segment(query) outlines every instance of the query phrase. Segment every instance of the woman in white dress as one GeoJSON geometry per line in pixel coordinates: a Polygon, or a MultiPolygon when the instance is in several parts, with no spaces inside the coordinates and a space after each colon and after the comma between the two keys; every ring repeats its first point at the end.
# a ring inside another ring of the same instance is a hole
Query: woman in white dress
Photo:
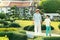
{"type": "Polygon", "coordinates": [[[37,34],[41,34],[41,24],[42,20],[41,15],[39,12],[39,9],[36,9],[36,13],[34,13],[33,18],[34,28],[34,32],[37,34]]]}

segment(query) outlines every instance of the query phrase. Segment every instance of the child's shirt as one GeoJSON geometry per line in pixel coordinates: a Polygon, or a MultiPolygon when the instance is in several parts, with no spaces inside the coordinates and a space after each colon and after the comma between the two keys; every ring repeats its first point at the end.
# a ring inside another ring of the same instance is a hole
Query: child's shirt
{"type": "Polygon", "coordinates": [[[33,20],[37,22],[41,21],[42,19],[41,18],[41,14],[39,13],[37,14],[36,12],[33,16],[33,20]]]}
{"type": "Polygon", "coordinates": [[[44,22],[45,22],[46,26],[50,26],[50,24],[51,20],[48,18],[46,18],[44,22]]]}

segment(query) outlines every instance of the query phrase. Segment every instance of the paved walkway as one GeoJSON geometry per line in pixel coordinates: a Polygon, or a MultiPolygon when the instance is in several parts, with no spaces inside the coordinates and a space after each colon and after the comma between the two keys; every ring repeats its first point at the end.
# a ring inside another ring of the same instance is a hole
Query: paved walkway
{"type": "MultiPolygon", "coordinates": [[[[26,31],[26,34],[30,35],[39,36],[46,36],[46,33],[36,34],[33,32],[26,31]]],[[[60,36],[59,34],[51,34],[52,37],[55,36],[53,37],[60,36]]]]}

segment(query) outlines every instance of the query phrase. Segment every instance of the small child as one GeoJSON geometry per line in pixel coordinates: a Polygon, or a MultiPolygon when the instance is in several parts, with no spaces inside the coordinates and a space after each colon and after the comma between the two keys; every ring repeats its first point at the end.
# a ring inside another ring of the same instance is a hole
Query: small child
{"type": "Polygon", "coordinates": [[[51,29],[50,25],[51,21],[49,17],[51,16],[47,15],[46,16],[46,20],[45,18],[44,22],[46,26],[46,36],[51,36],[51,29]]]}

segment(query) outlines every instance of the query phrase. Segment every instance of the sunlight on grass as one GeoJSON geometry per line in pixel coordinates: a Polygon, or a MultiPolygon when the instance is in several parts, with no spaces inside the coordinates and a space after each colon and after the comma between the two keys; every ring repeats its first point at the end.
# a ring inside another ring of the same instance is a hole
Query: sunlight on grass
{"type": "Polygon", "coordinates": [[[51,22],[51,26],[53,26],[55,30],[59,30],[58,26],[60,23],[60,22],[51,22]]]}
{"type": "Polygon", "coordinates": [[[10,40],[6,37],[0,37],[0,40],[10,40]]]}
{"type": "MultiPolygon", "coordinates": [[[[16,20],[15,22],[22,26],[23,27],[30,25],[33,25],[33,22],[31,21],[24,20],[26,21],[22,20],[16,20]]],[[[58,27],[58,26],[60,23],[60,22],[51,22],[51,26],[53,26],[55,30],[59,30],[58,27]]]]}
{"type": "Polygon", "coordinates": [[[28,21],[24,20],[26,21],[20,20],[16,20],[15,22],[22,26],[23,27],[24,27],[28,25],[33,25],[32,21],[28,21]]]}
{"type": "Polygon", "coordinates": [[[19,29],[17,28],[0,28],[0,31],[17,31],[19,29]]]}

